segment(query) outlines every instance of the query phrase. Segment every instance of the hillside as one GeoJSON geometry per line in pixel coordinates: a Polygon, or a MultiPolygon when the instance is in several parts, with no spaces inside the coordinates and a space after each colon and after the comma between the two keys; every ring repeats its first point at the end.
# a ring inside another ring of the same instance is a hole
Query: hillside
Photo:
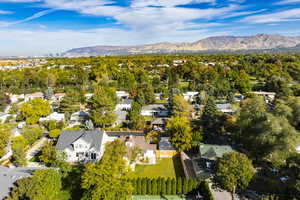
{"type": "Polygon", "coordinates": [[[260,35],[249,36],[245,37],[231,36],[225,36],[211,37],[200,40],[195,42],[189,43],[161,43],[148,45],[130,46],[97,46],[87,47],[72,49],[62,54],[67,57],[88,56],[118,55],[133,54],[158,53],[190,52],[213,51],[230,51],[253,50],[264,50],[285,49],[299,47],[300,43],[300,37],[291,37],[276,35],[258,34],[260,35]]]}

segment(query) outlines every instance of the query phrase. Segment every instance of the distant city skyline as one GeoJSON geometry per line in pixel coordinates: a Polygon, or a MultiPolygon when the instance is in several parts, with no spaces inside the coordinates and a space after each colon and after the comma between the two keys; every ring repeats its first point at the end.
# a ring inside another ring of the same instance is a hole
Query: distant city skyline
{"type": "Polygon", "coordinates": [[[289,36],[300,36],[300,0],[271,0],[265,1],[251,0],[127,0],[12,0],[0,0],[0,56],[25,56],[42,55],[52,53],[59,53],[73,48],[98,45],[134,45],[164,42],[193,42],[207,37],[225,35],[247,36],[261,33],[272,34],[279,34],[289,36]]]}

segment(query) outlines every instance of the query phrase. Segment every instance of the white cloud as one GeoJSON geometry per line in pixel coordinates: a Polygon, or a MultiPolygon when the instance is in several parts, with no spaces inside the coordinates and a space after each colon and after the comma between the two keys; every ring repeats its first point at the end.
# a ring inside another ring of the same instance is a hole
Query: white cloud
{"type": "Polygon", "coordinates": [[[0,44],[6,48],[0,48],[0,56],[19,55],[41,55],[51,53],[62,52],[74,48],[97,45],[128,45],[147,44],[159,42],[190,42],[210,36],[229,34],[231,32],[222,32],[210,31],[206,29],[196,30],[186,30],[182,31],[176,30],[170,30],[167,32],[158,32],[154,38],[151,34],[146,34],[130,30],[126,30],[115,28],[100,28],[102,29],[97,29],[78,31],[70,30],[50,31],[42,30],[26,31],[22,30],[2,29],[0,31],[0,44]]]}
{"type": "Polygon", "coordinates": [[[233,12],[225,16],[224,18],[230,18],[234,17],[243,16],[250,15],[263,12],[267,10],[268,9],[260,9],[262,10],[251,11],[247,11],[233,12]]]}
{"type": "Polygon", "coordinates": [[[13,21],[0,21],[0,27],[5,27],[18,24],[30,21],[41,17],[50,13],[54,12],[56,10],[50,9],[42,11],[41,11],[34,14],[33,15],[21,20],[13,21]]]}
{"type": "Polygon", "coordinates": [[[131,6],[134,7],[141,7],[154,6],[158,6],[171,7],[179,5],[184,5],[192,3],[206,3],[215,4],[216,2],[216,0],[133,0],[131,6]]]}
{"type": "Polygon", "coordinates": [[[13,14],[13,12],[12,11],[0,10],[0,15],[4,15],[13,14]]]}
{"type": "Polygon", "coordinates": [[[43,0],[0,0],[0,2],[4,2],[19,3],[26,3],[39,2],[43,0]]]}
{"type": "Polygon", "coordinates": [[[262,14],[251,16],[246,17],[243,19],[239,21],[244,22],[255,24],[260,23],[271,23],[275,22],[294,21],[298,21],[300,17],[300,8],[294,8],[296,9],[291,9],[283,11],[276,12],[268,14],[262,14]]]}
{"type": "Polygon", "coordinates": [[[291,4],[300,3],[300,0],[284,0],[280,1],[274,4],[280,5],[289,4],[291,4]]]}

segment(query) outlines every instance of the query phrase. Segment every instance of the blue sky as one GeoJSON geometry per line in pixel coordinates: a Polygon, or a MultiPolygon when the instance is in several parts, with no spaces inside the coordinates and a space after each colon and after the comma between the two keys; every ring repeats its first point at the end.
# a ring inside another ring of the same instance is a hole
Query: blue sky
{"type": "Polygon", "coordinates": [[[212,36],[229,35],[243,36],[261,33],[286,35],[291,36],[300,36],[300,0],[179,0],[0,0],[0,56],[17,55],[40,55],[59,52],[78,47],[98,45],[133,45],[163,42],[193,42],[203,38],[212,36]]]}

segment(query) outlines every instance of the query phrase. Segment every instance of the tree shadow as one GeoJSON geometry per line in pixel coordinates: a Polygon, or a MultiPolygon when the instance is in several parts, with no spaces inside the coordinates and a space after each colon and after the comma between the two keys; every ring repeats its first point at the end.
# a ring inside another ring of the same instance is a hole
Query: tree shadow
{"type": "Polygon", "coordinates": [[[174,156],[173,155],[172,159],[175,171],[176,177],[184,177],[184,173],[182,164],[181,163],[180,156],[178,155],[174,156]]]}

